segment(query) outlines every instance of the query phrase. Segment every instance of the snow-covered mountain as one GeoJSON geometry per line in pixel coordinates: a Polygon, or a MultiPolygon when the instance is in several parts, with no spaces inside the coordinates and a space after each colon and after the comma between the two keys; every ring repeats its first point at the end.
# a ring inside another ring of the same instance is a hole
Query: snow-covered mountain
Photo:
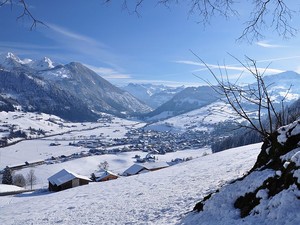
{"type": "Polygon", "coordinates": [[[264,78],[266,85],[270,87],[270,92],[272,96],[276,102],[281,103],[281,99],[284,98],[286,102],[291,102],[296,100],[300,98],[300,88],[299,90],[300,82],[300,74],[297,73],[293,71],[287,71],[282,73],[266,76],[264,78]]]}
{"type": "Polygon", "coordinates": [[[189,87],[174,95],[174,97],[151,112],[146,115],[147,120],[152,121],[165,119],[171,117],[191,111],[205,106],[209,104],[218,100],[219,98],[216,92],[211,87],[207,86],[202,86],[198,87],[189,87]]]}
{"type": "Polygon", "coordinates": [[[51,69],[55,67],[55,63],[50,59],[46,57],[43,58],[43,59],[36,61],[32,61],[29,63],[28,63],[31,68],[37,70],[44,70],[51,69]]]}
{"type": "Polygon", "coordinates": [[[55,65],[48,57],[38,61],[28,60],[22,60],[11,53],[1,55],[0,61],[0,93],[2,100],[0,105],[0,109],[9,108],[13,106],[20,106],[27,111],[37,111],[57,115],[65,119],[76,120],[96,120],[98,112],[105,112],[120,116],[137,115],[143,113],[148,112],[152,109],[128,93],[116,87],[82,64],[73,62],[65,65],[55,65]]]}
{"type": "Polygon", "coordinates": [[[19,57],[14,55],[13,53],[9,52],[8,53],[2,54],[0,54],[0,68],[8,69],[17,68],[15,67],[20,67],[26,63],[19,58],[19,57]]]}
{"type": "Polygon", "coordinates": [[[172,87],[163,85],[145,84],[139,84],[129,83],[129,84],[121,88],[123,89],[130,93],[137,98],[144,102],[151,107],[155,109],[156,108],[160,106],[164,103],[171,99],[173,96],[184,89],[184,86],[176,87],[172,87]]]}
{"type": "MultiPolygon", "coordinates": [[[[174,97],[148,114],[147,113],[146,119],[149,121],[162,120],[185,113],[193,110],[198,109],[207,105],[215,102],[219,100],[221,96],[216,93],[211,87],[205,86],[201,86],[196,88],[189,87],[174,95],[174,97]]],[[[300,98],[300,74],[292,71],[288,71],[282,73],[266,76],[263,78],[269,94],[271,95],[272,101],[275,107],[281,107],[282,100],[287,105],[288,105],[300,98]]],[[[242,102],[246,110],[253,110],[253,105],[249,104],[249,102],[242,102]]],[[[249,84],[252,85],[255,89],[257,84],[249,84]]]]}

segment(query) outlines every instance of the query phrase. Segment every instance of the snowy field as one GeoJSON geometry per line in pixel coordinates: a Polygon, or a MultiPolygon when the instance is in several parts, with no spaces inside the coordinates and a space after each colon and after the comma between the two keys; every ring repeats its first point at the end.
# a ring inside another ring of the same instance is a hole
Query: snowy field
{"type": "MultiPolygon", "coordinates": [[[[28,137],[35,138],[39,138],[45,136],[43,135],[31,134],[30,129],[39,130],[39,129],[44,131],[46,136],[60,134],[60,136],[56,136],[54,137],[61,140],[80,139],[87,138],[91,135],[97,135],[97,136],[101,133],[105,133],[105,135],[111,137],[109,138],[121,137],[130,129],[134,128],[135,129],[141,127],[145,125],[145,123],[118,118],[110,115],[104,114],[104,119],[98,121],[100,122],[75,123],[67,122],[56,116],[42,113],[34,113],[12,112],[5,112],[1,111],[0,114],[0,138],[8,135],[10,129],[13,126],[14,131],[21,130],[25,132],[28,137]]],[[[18,140],[18,138],[13,139],[9,139],[9,143],[14,142],[18,140]]]]}
{"type": "MultiPolygon", "coordinates": [[[[35,188],[47,188],[48,183],[47,178],[51,176],[61,170],[66,169],[73,172],[90,177],[91,173],[95,172],[98,168],[98,165],[102,162],[107,161],[109,166],[109,170],[117,174],[121,174],[128,168],[134,164],[136,160],[132,157],[139,154],[142,158],[146,156],[146,153],[139,151],[135,151],[133,152],[127,152],[115,154],[108,154],[104,155],[94,156],[85,157],[61,163],[52,164],[26,168],[18,171],[15,173],[20,173],[26,176],[30,169],[34,169],[37,180],[35,188]]],[[[156,155],[157,159],[156,162],[170,162],[172,159],[192,157],[194,159],[201,157],[206,154],[210,154],[212,150],[204,148],[205,149],[179,151],[172,153],[168,153],[164,155],[156,155]]]]}
{"type": "Polygon", "coordinates": [[[0,184],[0,193],[11,192],[23,190],[25,189],[17,186],[12,185],[0,184]]]}
{"type": "Polygon", "coordinates": [[[188,130],[209,131],[208,128],[209,125],[215,124],[229,120],[232,121],[238,119],[235,114],[229,106],[222,102],[215,102],[199,109],[194,110],[189,112],[160,121],[146,126],[146,129],[160,131],[184,132],[188,130]]]}
{"type": "Polygon", "coordinates": [[[26,131],[30,127],[47,131],[47,135],[56,135],[44,139],[26,140],[4,148],[0,148],[0,169],[2,169],[6,166],[11,166],[23,164],[27,161],[30,162],[34,162],[47,159],[52,156],[56,157],[62,155],[69,155],[75,153],[79,153],[82,151],[86,151],[89,149],[73,146],[69,146],[70,142],[81,140],[89,140],[91,136],[100,137],[98,136],[102,133],[101,139],[109,141],[114,138],[122,138],[128,130],[138,128],[144,126],[144,123],[122,119],[113,117],[111,122],[87,123],[73,123],[61,122],[61,120],[55,117],[56,124],[51,123],[46,119],[49,119],[49,115],[45,114],[37,114],[33,113],[23,114],[19,112],[0,112],[0,120],[4,125],[9,123],[6,121],[11,121],[19,128],[26,131]],[[49,145],[54,142],[59,142],[60,146],[51,146],[49,145]],[[62,126],[56,125],[57,121],[59,121],[64,125],[62,126]]]}
{"type": "MultiPolygon", "coordinates": [[[[194,205],[206,195],[245,173],[254,165],[257,156],[260,150],[261,144],[255,144],[196,158],[190,161],[182,163],[157,171],[129,177],[124,177],[111,181],[99,183],[90,183],[89,185],[75,188],[56,193],[43,192],[37,193],[26,193],[13,196],[0,197],[1,223],[6,225],[43,224],[150,224],[175,224],[180,223],[181,219],[185,217],[187,212],[193,209],[194,205]]],[[[77,163],[78,168],[82,167],[81,163],[77,163]]]]}

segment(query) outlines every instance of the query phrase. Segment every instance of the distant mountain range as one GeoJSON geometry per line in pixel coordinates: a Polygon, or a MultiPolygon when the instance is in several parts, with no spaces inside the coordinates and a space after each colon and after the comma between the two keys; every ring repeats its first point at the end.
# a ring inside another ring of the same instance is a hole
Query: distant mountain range
{"type": "Polygon", "coordinates": [[[121,88],[123,89],[142,101],[154,109],[158,108],[160,106],[171,99],[175,95],[181,91],[182,91],[186,88],[184,86],[176,87],[172,87],[163,85],[145,84],[139,84],[129,83],[129,84],[121,88]]]}
{"type": "MultiPolygon", "coordinates": [[[[155,121],[162,120],[186,113],[190,111],[202,108],[220,100],[220,96],[210,86],[190,87],[169,87],[164,85],[142,84],[135,84],[131,83],[121,89],[111,84],[96,73],[80,63],[74,62],[64,65],[55,63],[50,59],[45,57],[40,60],[22,59],[12,53],[0,54],[0,110],[10,110],[21,109],[25,111],[34,111],[57,115],[65,119],[75,121],[93,121],[97,119],[102,112],[121,117],[133,116],[138,117],[147,121],[155,121]]],[[[285,102],[290,103],[300,98],[300,75],[292,71],[286,72],[264,77],[264,80],[269,89],[274,103],[280,105],[283,98],[285,102]]]]}
{"type": "Polygon", "coordinates": [[[146,120],[159,120],[179,115],[193,110],[198,109],[218,100],[219,98],[218,94],[211,87],[207,86],[202,86],[198,87],[188,87],[176,94],[171,99],[160,106],[153,111],[145,115],[146,120]]]}
{"type": "Polygon", "coordinates": [[[44,58],[38,61],[27,59],[22,60],[18,57],[11,53],[0,55],[0,111],[15,108],[21,108],[26,111],[34,111],[43,112],[56,115],[68,120],[77,121],[83,121],[87,120],[91,121],[96,120],[101,112],[109,113],[121,117],[137,115],[151,111],[151,108],[125,91],[118,88],[107,81],[91,70],[80,63],[74,62],[64,65],[58,65],[54,63],[48,58],[44,58]]]}

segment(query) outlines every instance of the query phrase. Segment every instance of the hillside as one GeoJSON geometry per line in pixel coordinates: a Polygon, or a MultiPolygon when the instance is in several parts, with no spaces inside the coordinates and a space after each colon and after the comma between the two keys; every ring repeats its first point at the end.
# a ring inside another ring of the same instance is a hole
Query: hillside
{"type": "Polygon", "coordinates": [[[219,192],[207,197],[196,205],[194,209],[200,213],[191,213],[185,218],[181,224],[197,225],[200,224],[260,224],[288,224],[292,225],[300,223],[300,217],[299,213],[300,205],[300,151],[299,147],[300,135],[300,121],[296,121],[288,125],[279,129],[264,142],[262,149],[254,166],[248,175],[219,190],[219,192]]]}
{"type": "Polygon", "coordinates": [[[211,87],[207,86],[201,86],[199,87],[190,87],[186,88],[173,96],[170,100],[166,102],[151,112],[145,115],[146,120],[151,121],[155,121],[165,119],[194,110],[194,109],[198,109],[205,106],[218,100],[218,96],[215,91],[211,87]]]}
{"type": "Polygon", "coordinates": [[[5,110],[21,109],[25,111],[34,112],[41,112],[56,115],[64,119],[72,121],[96,121],[99,117],[99,113],[105,112],[122,117],[137,115],[151,111],[152,109],[125,91],[121,90],[104,79],[96,73],[80,63],[76,62],[72,62],[65,65],[57,65],[47,58],[38,61],[28,60],[22,60],[11,53],[0,55],[0,111],[5,110]]]}
{"type": "Polygon", "coordinates": [[[101,183],[90,183],[89,185],[71,189],[56,193],[41,192],[25,194],[14,196],[1,197],[0,205],[1,209],[1,222],[7,225],[14,224],[116,224],[175,224],[181,220],[188,211],[192,210],[195,203],[209,193],[236,178],[240,177],[253,166],[261,145],[257,145],[249,146],[202,157],[161,170],[101,183]]]}

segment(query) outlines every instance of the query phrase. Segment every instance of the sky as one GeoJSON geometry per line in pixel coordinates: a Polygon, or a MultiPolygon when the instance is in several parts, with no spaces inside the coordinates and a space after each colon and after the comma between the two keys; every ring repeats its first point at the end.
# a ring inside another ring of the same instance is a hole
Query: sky
{"type": "MultiPolygon", "coordinates": [[[[244,61],[246,56],[257,61],[257,66],[262,69],[268,67],[266,74],[273,74],[289,70],[300,72],[300,35],[287,39],[278,36],[273,30],[266,27],[264,38],[250,42],[246,40],[236,41],[242,32],[249,15],[249,5],[242,3],[236,6],[239,16],[226,19],[220,16],[213,17],[209,24],[203,24],[197,15],[189,14],[190,5],[185,3],[174,4],[169,8],[155,3],[158,1],[145,1],[138,10],[139,15],[132,12],[134,8],[129,4],[129,10],[122,9],[122,0],[114,0],[109,4],[104,5],[102,0],[77,1],[67,0],[36,1],[27,0],[28,6],[34,17],[44,22],[48,26],[38,25],[35,29],[30,30],[32,21],[26,18],[16,19],[22,12],[22,8],[18,5],[5,5],[0,8],[1,21],[0,48],[0,53],[12,52],[22,58],[30,58],[36,60],[45,56],[57,63],[66,64],[73,61],[80,62],[87,66],[112,83],[119,86],[129,83],[145,83],[162,84],[176,86],[196,86],[205,84],[204,80],[213,81],[212,76],[199,59],[203,60],[211,68],[218,73],[220,67],[224,71],[225,66],[230,79],[235,80],[243,70],[240,64],[234,57],[244,61]]],[[[241,78],[243,82],[249,82],[250,76],[246,72],[241,78]]],[[[294,3],[292,7],[300,9],[300,3],[294,3]]]]}

